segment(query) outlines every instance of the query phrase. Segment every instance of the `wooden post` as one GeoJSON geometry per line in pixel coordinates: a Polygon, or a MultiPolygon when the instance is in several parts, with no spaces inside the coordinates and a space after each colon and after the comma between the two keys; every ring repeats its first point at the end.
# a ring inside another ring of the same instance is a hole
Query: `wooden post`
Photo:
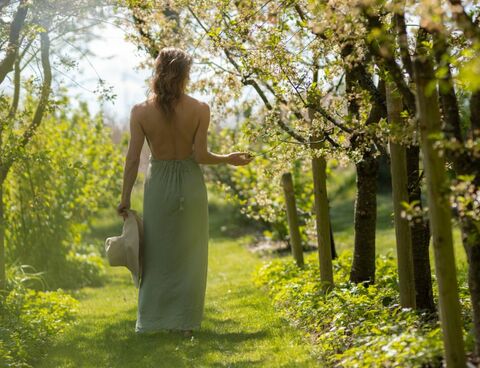
{"type": "MultiPolygon", "coordinates": [[[[394,214],[396,242],[400,297],[400,303],[402,307],[412,308],[416,308],[414,271],[413,262],[411,233],[410,227],[408,220],[401,218],[402,206],[402,202],[409,202],[406,152],[406,148],[402,145],[390,139],[389,143],[391,162],[391,174],[393,197],[394,214]]],[[[397,90],[394,90],[394,85],[390,82],[386,82],[386,93],[388,120],[393,128],[401,126],[402,99],[397,90]]]]}
{"type": "Polygon", "coordinates": [[[440,315],[445,351],[445,359],[448,367],[460,367],[464,368],[466,364],[459,303],[455,259],[453,245],[451,218],[451,210],[447,192],[449,188],[446,175],[444,158],[436,150],[432,137],[441,133],[441,124],[436,85],[432,90],[430,83],[435,80],[433,72],[432,61],[428,54],[428,50],[423,44],[418,46],[418,54],[414,60],[414,72],[417,91],[416,96],[417,110],[419,119],[421,136],[421,147],[425,172],[427,181],[427,196],[429,211],[429,219],[432,232],[436,274],[438,283],[440,315]]]}
{"type": "Polygon", "coordinates": [[[292,177],[291,173],[284,173],[282,176],[282,184],[284,192],[286,205],[286,209],[289,229],[292,254],[296,262],[299,267],[303,267],[304,263],[303,252],[301,241],[297,211],[294,191],[292,177]]]}
{"type": "MultiPolygon", "coordinates": [[[[321,281],[324,285],[324,290],[328,292],[334,285],[333,277],[331,241],[331,230],[326,183],[326,161],[324,157],[312,157],[312,171],[314,187],[314,194],[317,238],[319,258],[319,262],[321,281]]],[[[321,148],[321,143],[317,143],[322,138],[315,134],[312,139],[315,143],[310,144],[312,148],[321,148]]],[[[308,108],[309,119],[313,119],[314,114],[313,109],[308,108]]]]}

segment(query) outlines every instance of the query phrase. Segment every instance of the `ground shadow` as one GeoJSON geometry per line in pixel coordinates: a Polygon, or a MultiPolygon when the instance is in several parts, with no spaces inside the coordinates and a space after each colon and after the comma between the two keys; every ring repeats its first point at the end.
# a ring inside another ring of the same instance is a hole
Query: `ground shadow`
{"type": "MultiPolygon", "coordinates": [[[[229,332],[217,332],[204,327],[194,333],[193,339],[184,337],[180,332],[175,332],[162,331],[148,335],[136,334],[134,330],[135,318],[123,319],[113,322],[96,330],[94,317],[91,324],[83,324],[78,326],[74,336],[70,335],[67,341],[58,341],[52,352],[55,357],[63,357],[61,362],[47,357],[49,367],[69,366],[73,363],[75,367],[86,367],[97,361],[99,367],[120,367],[124,368],[135,367],[201,367],[201,361],[210,361],[209,367],[226,367],[220,357],[234,354],[240,358],[245,352],[248,357],[248,349],[255,349],[255,344],[244,344],[243,342],[257,339],[261,340],[267,337],[268,333],[262,330],[250,332],[238,331],[239,327],[238,322],[231,319],[221,320],[206,316],[203,322],[206,325],[215,326],[219,330],[229,330],[229,332]],[[211,355],[215,353],[219,354],[219,361],[215,362],[211,355]],[[95,349],[91,348],[92,343],[96,344],[95,349]],[[68,356],[68,362],[63,359],[68,356]]],[[[238,358],[235,363],[229,363],[228,367],[263,367],[263,360],[255,360],[238,358]]],[[[127,314],[135,316],[135,309],[130,309],[127,314]]],[[[99,316],[99,320],[105,317],[99,316]]]]}

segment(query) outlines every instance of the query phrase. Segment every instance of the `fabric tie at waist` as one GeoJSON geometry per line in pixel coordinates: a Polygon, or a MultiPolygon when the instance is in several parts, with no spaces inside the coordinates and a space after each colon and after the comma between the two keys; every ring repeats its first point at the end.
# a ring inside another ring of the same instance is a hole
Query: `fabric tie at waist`
{"type": "MultiPolygon", "coordinates": [[[[149,160],[150,164],[158,166],[167,168],[171,170],[177,174],[176,176],[179,182],[179,188],[183,188],[183,172],[190,172],[192,163],[196,163],[192,155],[191,155],[184,159],[156,159],[150,154],[149,160]]],[[[185,198],[181,192],[178,196],[178,210],[183,212],[185,198]]]]}

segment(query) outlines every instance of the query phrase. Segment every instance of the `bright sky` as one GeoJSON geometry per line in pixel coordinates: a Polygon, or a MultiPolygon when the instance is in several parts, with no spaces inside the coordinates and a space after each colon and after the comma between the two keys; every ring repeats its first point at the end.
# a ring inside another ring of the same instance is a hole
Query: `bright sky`
{"type": "Polygon", "coordinates": [[[87,101],[91,112],[96,113],[102,108],[93,91],[99,87],[98,81],[99,77],[105,80],[105,87],[112,86],[112,93],[117,95],[115,101],[104,101],[103,111],[113,118],[116,124],[121,125],[128,123],[129,113],[132,105],[143,100],[147,92],[145,81],[150,75],[150,70],[137,70],[138,65],[145,57],[138,51],[134,45],[126,41],[124,31],[113,25],[107,24],[95,32],[102,37],[89,42],[88,47],[95,54],[79,60],[78,69],[74,70],[75,76],[71,77],[73,73],[68,73],[70,78],[62,78],[70,87],[70,93],[78,96],[82,99],[87,101]]]}
{"type": "MultiPolygon", "coordinates": [[[[69,88],[69,95],[77,96],[88,103],[91,113],[97,113],[100,109],[119,126],[127,125],[131,108],[134,104],[145,99],[148,91],[147,81],[151,75],[151,70],[144,70],[138,69],[138,65],[145,60],[145,55],[131,43],[125,40],[125,31],[112,24],[106,23],[100,28],[93,31],[100,36],[96,40],[88,41],[88,48],[94,55],[80,58],[77,69],[67,73],[67,76],[57,75],[69,88]],[[102,107],[98,100],[98,95],[93,92],[99,87],[99,77],[105,81],[105,87],[112,87],[111,93],[117,95],[114,101],[105,101],[102,107]]],[[[208,101],[212,97],[193,92],[190,95],[204,101],[208,101]]],[[[234,121],[224,121],[223,124],[234,124],[234,121]]],[[[192,70],[191,78],[195,78],[195,74],[192,70]]],[[[243,92],[248,94],[248,88],[243,92]]]]}

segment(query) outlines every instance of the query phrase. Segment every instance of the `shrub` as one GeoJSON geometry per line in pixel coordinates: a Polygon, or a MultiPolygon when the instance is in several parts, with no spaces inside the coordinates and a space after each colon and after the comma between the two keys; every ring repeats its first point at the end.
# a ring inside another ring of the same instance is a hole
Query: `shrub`
{"type": "MultiPolygon", "coordinates": [[[[271,297],[276,308],[282,316],[294,325],[306,330],[313,340],[316,354],[324,366],[359,367],[405,367],[436,366],[440,364],[443,353],[443,346],[439,321],[428,320],[425,315],[414,310],[399,307],[396,261],[392,255],[377,257],[377,265],[376,284],[368,287],[348,282],[351,262],[351,252],[343,252],[334,263],[336,288],[330,293],[324,296],[321,289],[317,255],[312,253],[305,257],[305,268],[301,269],[296,266],[293,260],[275,259],[264,264],[256,270],[253,277],[256,285],[265,288],[271,297]]],[[[464,312],[465,330],[470,328],[468,293],[461,288],[461,295],[464,312]]]]}
{"type": "Polygon", "coordinates": [[[47,115],[25,151],[17,158],[8,175],[4,186],[5,194],[6,251],[7,263],[13,263],[17,261],[34,266],[37,271],[46,271],[45,278],[50,288],[83,286],[90,280],[96,283],[101,272],[100,268],[95,269],[95,264],[100,264],[91,256],[78,256],[74,254],[83,241],[83,236],[89,227],[91,219],[101,208],[110,207],[120,193],[122,177],[116,174],[122,170],[121,148],[114,145],[111,139],[111,129],[104,124],[101,115],[91,116],[85,102],[73,110],[67,97],[57,102],[59,107],[47,115]],[[68,285],[63,281],[68,274],[68,285]],[[79,265],[83,258],[85,265],[79,265]]]}
{"type": "Polygon", "coordinates": [[[45,348],[51,341],[53,336],[64,331],[65,327],[73,320],[78,306],[78,301],[60,289],[56,291],[39,291],[23,287],[21,283],[15,283],[15,288],[9,291],[0,293],[0,367],[31,368],[44,354],[45,348]]]}
{"type": "Polygon", "coordinates": [[[57,284],[66,289],[70,289],[88,286],[100,286],[104,283],[105,267],[104,259],[99,255],[94,252],[86,254],[78,253],[74,251],[70,251],[67,255],[66,260],[66,267],[69,271],[64,276],[61,281],[57,281],[57,284]]]}

